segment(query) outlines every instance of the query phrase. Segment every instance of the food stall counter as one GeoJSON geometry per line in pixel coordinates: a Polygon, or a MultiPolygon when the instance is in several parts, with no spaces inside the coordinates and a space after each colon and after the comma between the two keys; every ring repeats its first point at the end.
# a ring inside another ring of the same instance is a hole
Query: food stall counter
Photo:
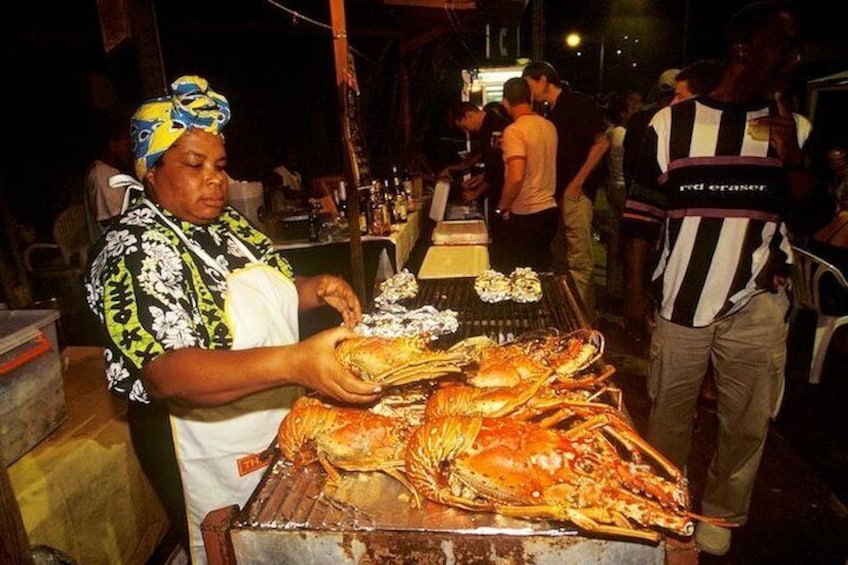
{"type": "MultiPolygon", "coordinates": [[[[274,247],[288,259],[296,273],[304,275],[315,275],[323,273],[333,273],[338,274],[350,280],[350,242],[346,237],[324,241],[311,242],[304,238],[286,238],[279,226],[280,221],[266,221],[265,230],[274,243],[274,247]]],[[[372,288],[374,280],[384,280],[401,270],[406,265],[422,231],[426,217],[424,210],[418,210],[409,214],[407,222],[393,225],[392,234],[387,236],[378,236],[364,235],[362,241],[367,288],[372,288]]]]}
{"type": "MultiPolygon", "coordinates": [[[[330,481],[321,465],[295,466],[277,453],[253,494],[241,510],[236,506],[218,509],[208,514],[202,527],[209,557],[219,563],[300,562],[351,564],[367,562],[417,563],[444,562],[463,564],[500,561],[514,563],[551,563],[570,562],[663,564],[677,550],[672,539],[662,537],[654,544],[627,538],[585,534],[570,522],[551,520],[524,520],[490,512],[469,511],[424,499],[419,507],[412,503],[415,497],[401,482],[380,473],[342,472],[338,481],[330,481]]],[[[457,332],[443,338],[440,349],[465,338],[484,335],[501,344],[529,331],[551,328],[567,332],[588,327],[576,295],[565,277],[541,274],[542,298],[534,303],[506,301],[495,304],[485,303],[475,292],[475,277],[418,280],[418,294],[405,305],[411,309],[422,305],[457,310],[460,323],[457,332]]]]}

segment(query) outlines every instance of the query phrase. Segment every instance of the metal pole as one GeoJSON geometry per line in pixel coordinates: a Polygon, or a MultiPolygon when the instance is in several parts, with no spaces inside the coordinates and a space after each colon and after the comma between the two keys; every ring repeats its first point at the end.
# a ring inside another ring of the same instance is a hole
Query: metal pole
{"type": "MultiPolygon", "coordinates": [[[[331,21],[333,32],[334,57],[342,132],[342,139],[344,162],[344,177],[347,184],[348,204],[348,221],[350,242],[351,284],[360,301],[365,304],[365,285],[363,252],[360,232],[358,188],[360,183],[360,171],[357,162],[356,148],[351,134],[351,118],[348,113],[348,92],[358,96],[358,88],[354,69],[351,63],[347,39],[344,0],[330,0],[331,21]]],[[[353,117],[358,120],[358,115],[353,117]]]]}
{"type": "Polygon", "coordinates": [[[544,5],[543,0],[534,0],[532,7],[532,28],[531,32],[532,58],[537,61],[545,59],[544,46],[545,25],[544,20],[544,5]]]}
{"type": "Polygon", "coordinates": [[[605,36],[602,32],[600,39],[599,64],[598,87],[598,94],[599,96],[603,94],[604,66],[605,62],[605,36]]]}
{"type": "Polygon", "coordinates": [[[683,25],[682,58],[682,64],[685,65],[689,63],[689,39],[690,29],[691,7],[691,0],[686,0],[683,25]]]}

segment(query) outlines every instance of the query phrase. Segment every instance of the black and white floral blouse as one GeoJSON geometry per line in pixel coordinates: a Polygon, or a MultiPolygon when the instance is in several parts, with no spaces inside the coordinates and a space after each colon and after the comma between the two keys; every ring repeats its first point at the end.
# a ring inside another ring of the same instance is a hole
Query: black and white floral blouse
{"type": "MultiPolygon", "coordinates": [[[[108,388],[114,395],[147,404],[149,399],[140,379],[141,369],[164,352],[189,347],[208,349],[226,349],[231,347],[233,338],[224,313],[226,283],[223,275],[196,256],[162,219],[143,203],[137,202],[106,231],[95,246],[85,282],[88,304],[105,328],[105,357],[108,388]]],[[[259,259],[294,280],[289,263],[275,251],[269,238],[251,226],[239,212],[229,207],[212,223],[202,226],[182,221],[160,207],[164,215],[182,230],[184,234],[229,271],[245,266],[250,261],[227,235],[232,233],[259,259]]]]}

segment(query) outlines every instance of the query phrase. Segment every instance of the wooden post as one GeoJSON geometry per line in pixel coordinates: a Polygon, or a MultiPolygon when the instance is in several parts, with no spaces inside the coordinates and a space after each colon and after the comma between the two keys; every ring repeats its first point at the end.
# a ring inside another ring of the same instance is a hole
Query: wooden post
{"type": "Polygon", "coordinates": [[[159,37],[154,4],[152,0],[128,0],[128,9],[131,25],[131,30],[139,75],[142,85],[143,95],[148,98],[167,94],[168,82],[165,76],[164,64],[159,37]]]}
{"type": "Polygon", "coordinates": [[[19,507],[13,491],[8,473],[5,465],[0,460],[0,563],[28,565],[33,563],[28,537],[24,527],[19,507]]]}
{"type": "Polygon", "coordinates": [[[359,221],[359,209],[358,188],[362,182],[360,162],[364,144],[363,140],[353,138],[361,135],[358,110],[358,85],[348,46],[344,4],[344,0],[330,0],[331,21],[333,32],[334,57],[339,104],[339,111],[341,123],[344,164],[344,176],[347,186],[348,202],[348,216],[352,286],[363,305],[366,297],[365,290],[364,263],[359,221]]]}

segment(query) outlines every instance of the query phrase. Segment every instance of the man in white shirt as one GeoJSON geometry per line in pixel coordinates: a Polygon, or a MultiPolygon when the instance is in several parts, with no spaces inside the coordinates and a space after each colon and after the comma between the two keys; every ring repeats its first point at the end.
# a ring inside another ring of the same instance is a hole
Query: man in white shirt
{"type": "Polygon", "coordinates": [[[305,201],[310,195],[310,190],[304,190],[304,180],[299,168],[299,154],[296,146],[290,143],[285,146],[283,162],[264,177],[263,182],[265,194],[265,204],[267,210],[277,212],[288,212],[305,208],[305,201]]]}
{"type": "Polygon", "coordinates": [[[116,124],[107,133],[100,155],[88,167],[84,183],[84,191],[85,203],[89,218],[95,221],[89,223],[97,226],[89,229],[92,238],[96,238],[121,212],[126,188],[109,186],[109,180],[112,176],[132,171],[131,142],[127,131],[126,124],[116,124]]]}
{"type": "Polygon", "coordinates": [[[504,83],[504,105],[514,122],[505,128],[501,144],[505,166],[505,179],[497,210],[502,225],[492,233],[500,234],[493,242],[492,264],[500,271],[509,271],[517,267],[530,267],[538,271],[549,271],[551,267],[551,254],[550,245],[557,228],[558,210],[555,198],[557,134],[554,124],[532,111],[529,85],[522,78],[513,78],[504,83]]]}

